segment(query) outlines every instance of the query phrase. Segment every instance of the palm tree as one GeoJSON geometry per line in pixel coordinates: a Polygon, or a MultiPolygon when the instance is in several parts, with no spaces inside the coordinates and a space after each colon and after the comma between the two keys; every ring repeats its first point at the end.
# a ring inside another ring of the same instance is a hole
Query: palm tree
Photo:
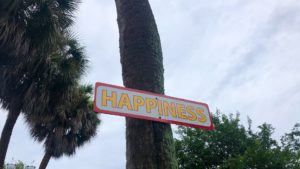
{"type": "Polygon", "coordinates": [[[91,107],[89,107],[89,103],[92,90],[92,88],[89,84],[89,86],[83,86],[74,88],[70,95],[69,99],[62,101],[62,103],[55,106],[53,109],[55,115],[50,121],[48,118],[46,122],[44,119],[36,120],[32,120],[30,116],[26,117],[29,124],[31,128],[31,134],[34,138],[40,142],[44,141],[45,153],[42,161],[41,161],[39,169],[45,169],[51,158],[59,158],[63,155],[71,156],[76,153],[76,148],[80,147],[94,136],[96,135],[97,126],[100,122],[97,117],[97,115],[93,112],[91,107]]]}
{"type": "MultiPolygon", "coordinates": [[[[65,32],[72,22],[72,11],[76,8],[77,0],[64,1],[58,0],[18,0],[4,1],[2,0],[0,6],[0,82],[0,102],[4,108],[9,111],[8,116],[1,134],[0,145],[0,169],[2,169],[11,135],[15,123],[21,111],[31,106],[27,103],[35,104],[28,96],[36,95],[39,93],[32,93],[32,89],[38,87],[45,88],[47,81],[42,81],[50,74],[49,69],[44,69],[46,65],[50,66],[49,57],[52,53],[60,50],[64,43],[64,36],[65,32]]],[[[43,100],[47,101],[48,96],[43,93],[43,100]]]]}
{"type": "Polygon", "coordinates": [[[91,86],[78,88],[78,82],[80,78],[85,72],[87,61],[82,48],[73,37],[68,37],[64,47],[51,55],[49,58],[49,65],[44,66],[50,73],[42,79],[42,83],[37,83],[29,88],[27,97],[31,98],[24,108],[26,120],[31,128],[32,136],[39,141],[45,141],[45,155],[41,163],[40,168],[45,168],[47,165],[51,157],[57,158],[64,154],[70,155],[75,153],[76,147],[78,147],[95,135],[96,127],[99,121],[96,116],[90,113],[88,107],[89,94],[92,90],[91,86]],[[48,147],[56,145],[56,149],[48,147]],[[36,95],[33,93],[44,93],[40,95],[36,95]],[[62,145],[62,143],[68,143],[68,145],[62,145]],[[68,131],[72,131],[72,133],[65,133],[68,131]],[[47,84],[43,82],[47,80],[47,84]],[[43,99],[46,95],[47,99],[43,99]],[[77,131],[80,133],[73,133],[77,131]]]}
{"type": "MultiPolygon", "coordinates": [[[[164,94],[164,80],[163,71],[164,73],[162,52],[159,35],[153,14],[148,0],[115,0],[117,9],[120,40],[119,38],[123,81],[123,82],[126,87],[149,91],[155,93],[164,94]]],[[[172,131],[170,125],[156,122],[141,120],[130,118],[126,118],[126,146],[127,169],[174,169],[178,168],[175,156],[175,150],[173,140],[172,131]]]]}
{"type": "Polygon", "coordinates": [[[64,47],[54,52],[48,57],[48,61],[41,67],[40,76],[39,74],[40,79],[29,87],[25,97],[30,99],[24,101],[24,113],[30,115],[33,119],[38,121],[42,119],[46,120],[48,118],[50,119],[54,116],[52,108],[59,104],[64,100],[68,99],[70,91],[72,93],[73,87],[78,85],[78,82],[86,70],[88,61],[84,53],[84,48],[80,46],[76,39],[70,35],[66,35],[66,39],[64,47]],[[41,93],[38,95],[35,93],[41,93]]]}
{"type": "Polygon", "coordinates": [[[8,54],[15,54],[19,55],[27,53],[29,49],[29,42],[27,38],[25,37],[26,25],[27,19],[29,18],[24,15],[26,10],[22,5],[23,4],[22,0],[12,0],[8,1],[4,0],[0,0],[0,58],[2,59],[6,58],[8,54]]]}

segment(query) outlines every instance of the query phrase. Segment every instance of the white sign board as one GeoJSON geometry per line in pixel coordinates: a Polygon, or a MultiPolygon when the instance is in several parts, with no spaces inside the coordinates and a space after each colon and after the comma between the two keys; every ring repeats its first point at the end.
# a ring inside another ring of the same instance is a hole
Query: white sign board
{"type": "Polygon", "coordinates": [[[212,118],[207,104],[193,101],[186,100],[144,91],[121,87],[102,83],[96,83],[95,91],[94,108],[94,112],[116,115],[162,122],[188,126],[197,128],[201,128],[205,129],[212,130],[213,128],[212,118]]]}

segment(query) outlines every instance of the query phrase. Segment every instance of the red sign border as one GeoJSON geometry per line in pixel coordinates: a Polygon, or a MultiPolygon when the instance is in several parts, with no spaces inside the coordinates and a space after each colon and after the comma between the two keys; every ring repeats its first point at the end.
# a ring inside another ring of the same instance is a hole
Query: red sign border
{"type": "Polygon", "coordinates": [[[159,94],[146,91],[129,88],[118,86],[113,85],[99,82],[96,82],[95,86],[94,97],[94,111],[97,113],[102,113],[106,114],[123,116],[128,117],[136,118],[146,120],[156,121],[165,123],[169,123],[191,127],[204,129],[209,130],[213,130],[214,128],[214,126],[212,120],[212,116],[209,109],[208,105],[205,103],[198,102],[184,99],[159,94]],[[99,86],[103,86],[110,87],[118,89],[130,91],[139,93],[152,95],[155,96],[162,97],[170,99],[174,99],[176,100],[188,102],[196,104],[199,104],[207,108],[210,120],[211,120],[211,125],[209,126],[204,126],[187,123],[170,120],[156,118],[138,115],[135,115],[126,113],[122,113],[113,111],[103,110],[97,107],[96,104],[96,97],[97,89],[99,86]]]}

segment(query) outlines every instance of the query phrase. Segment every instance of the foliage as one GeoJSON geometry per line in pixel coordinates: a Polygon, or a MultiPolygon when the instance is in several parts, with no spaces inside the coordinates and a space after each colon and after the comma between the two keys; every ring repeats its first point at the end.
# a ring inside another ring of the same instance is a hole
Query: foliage
{"type": "Polygon", "coordinates": [[[41,66],[40,71],[40,77],[38,81],[30,85],[26,94],[26,98],[31,98],[28,100],[24,100],[25,105],[24,106],[25,114],[27,114],[31,121],[38,120],[42,119],[45,120],[53,118],[55,111],[53,111],[53,108],[64,100],[68,100],[71,96],[71,92],[74,87],[78,86],[78,82],[83,74],[84,74],[87,66],[87,60],[84,54],[84,50],[79,44],[75,38],[71,36],[67,36],[64,44],[61,48],[57,50],[52,52],[49,56],[46,63],[41,66]],[[42,93],[37,95],[36,93],[42,93]]]}
{"type": "MultiPolygon", "coordinates": [[[[72,0],[68,1],[64,0],[12,0],[10,1],[1,1],[0,14],[0,99],[0,103],[2,103],[3,108],[9,109],[9,106],[20,107],[17,109],[23,109],[23,105],[27,106],[38,105],[29,99],[27,103],[22,103],[31,95],[36,95],[37,91],[31,89],[39,88],[47,82],[47,79],[51,73],[49,70],[52,66],[51,62],[54,55],[63,51],[69,38],[69,28],[73,21],[73,16],[72,12],[77,5],[77,0],[72,0]]],[[[47,101],[47,95],[43,93],[44,101],[47,101]]]]}
{"type": "Polygon", "coordinates": [[[76,0],[14,0],[7,1],[5,0],[1,0],[0,11],[0,49],[17,56],[24,55],[35,52],[38,46],[43,48],[45,51],[50,48],[59,41],[60,36],[61,32],[70,26],[73,22],[73,10],[77,7],[78,1],[76,0]]]}
{"type": "Polygon", "coordinates": [[[69,100],[71,90],[77,86],[78,82],[86,67],[86,60],[82,49],[70,32],[70,27],[73,22],[73,13],[78,4],[78,0],[9,0],[11,1],[0,0],[0,99],[0,103],[2,107],[9,110],[9,114],[3,130],[0,141],[0,166],[3,165],[8,145],[13,127],[21,111],[32,121],[41,119],[51,121],[56,115],[53,110],[54,105],[61,104],[63,100],[69,100]]]}
{"type": "Polygon", "coordinates": [[[32,120],[30,116],[26,116],[27,120],[31,127],[31,134],[34,138],[40,142],[44,141],[45,153],[49,153],[53,157],[58,158],[65,154],[69,156],[75,153],[77,147],[81,147],[85,142],[89,141],[92,137],[96,135],[97,126],[100,122],[98,119],[96,114],[89,107],[90,101],[90,97],[92,90],[91,84],[86,86],[80,86],[75,88],[70,92],[71,96],[68,100],[63,101],[62,103],[55,106],[53,110],[55,115],[50,119],[32,120]]]}
{"type": "Polygon", "coordinates": [[[16,164],[16,169],[24,169],[25,165],[22,161],[18,161],[16,164]]]}
{"type": "Polygon", "coordinates": [[[175,139],[177,157],[179,164],[179,168],[184,169],[255,169],[300,169],[299,143],[299,124],[296,124],[291,133],[289,133],[282,137],[282,143],[280,144],[275,140],[271,138],[274,128],[270,125],[265,123],[259,126],[259,132],[253,132],[251,128],[251,120],[249,120],[249,126],[247,130],[240,123],[238,113],[234,118],[232,114],[228,116],[219,114],[219,112],[212,118],[216,129],[212,131],[207,131],[185,127],[179,127],[178,132],[180,139],[175,139]]]}
{"type": "Polygon", "coordinates": [[[285,149],[295,152],[299,152],[300,150],[300,123],[298,123],[294,125],[294,128],[293,128],[291,133],[288,133],[284,135],[281,139],[282,144],[284,145],[285,149]]]}
{"type": "MultiPolygon", "coordinates": [[[[25,168],[25,164],[21,161],[19,160],[14,164],[16,168],[17,169],[24,169],[25,168]]],[[[6,166],[4,166],[4,169],[6,169],[6,166]]]]}

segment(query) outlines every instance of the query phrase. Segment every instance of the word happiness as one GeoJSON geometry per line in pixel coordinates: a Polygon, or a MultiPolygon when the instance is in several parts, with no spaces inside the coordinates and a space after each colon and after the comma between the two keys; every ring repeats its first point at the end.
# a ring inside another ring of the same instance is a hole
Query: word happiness
{"type": "Polygon", "coordinates": [[[102,90],[101,95],[101,105],[104,107],[110,106],[116,109],[125,109],[128,111],[133,111],[138,112],[142,110],[148,113],[158,113],[159,117],[164,116],[170,116],[174,118],[178,118],[193,121],[197,121],[203,123],[207,121],[207,118],[202,107],[196,107],[192,105],[181,103],[172,102],[166,99],[159,99],[156,97],[150,97],[138,95],[130,95],[126,93],[121,93],[119,94],[115,91],[102,90]]]}
{"type": "Polygon", "coordinates": [[[95,92],[94,107],[94,111],[100,113],[123,116],[167,123],[182,125],[210,130],[214,129],[210,112],[207,104],[188,100],[171,97],[159,94],[152,93],[144,91],[126,88],[102,83],[96,83],[95,92]]]}

